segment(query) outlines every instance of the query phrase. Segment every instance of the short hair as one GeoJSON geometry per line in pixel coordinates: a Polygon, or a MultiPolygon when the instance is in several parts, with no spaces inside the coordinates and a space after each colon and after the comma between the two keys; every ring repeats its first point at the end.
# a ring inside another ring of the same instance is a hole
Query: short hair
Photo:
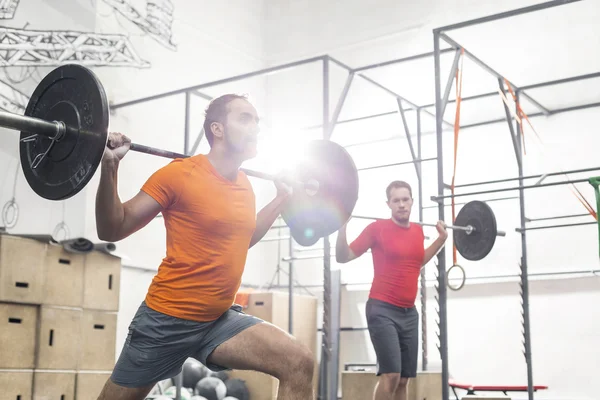
{"type": "Polygon", "coordinates": [[[408,183],[404,181],[396,180],[397,181],[393,181],[387,186],[386,191],[387,200],[389,201],[390,199],[392,189],[397,188],[406,188],[409,190],[411,198],[412,198],[412,189],[409,183],[408,183]]]}
{"type": "Polygon", "coordinates": [[[203,127],[206,138],[210,146],[212,147],[214,140],[214,135],[211,129],[211,124],[214,122],[218,122],[224,124],[226,123],[226,119],[228,112],[228,105],[232,100],[241,99],[248,100],[248,96],[244,94],[225,94],[212,100],[209,104],[205,111],[205,119],[203,127]]]}

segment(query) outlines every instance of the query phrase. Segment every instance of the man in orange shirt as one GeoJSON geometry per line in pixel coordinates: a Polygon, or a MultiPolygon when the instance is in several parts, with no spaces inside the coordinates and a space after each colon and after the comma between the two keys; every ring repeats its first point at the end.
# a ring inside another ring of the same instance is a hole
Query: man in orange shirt
{"type": "Polygon", "coordinates": [[[209,154],[174,160],[154,173],[132,199],[122,204],[117,192],[117,174],[119,163],[129,149],[130,140],[124,135],[112,133],[102,161],[100,181],[96,201],[96,216],[98,236],[102,240],[117,241],[127,237],[145,226],[160,212],[163,216],[166,228],[167,251],[143,301],[129,327],[129,332],[117,364],[98,399],[105,400],[143,400],[157,382],[178,375],[187,357],[193,357],[214,371],[233,369],[256,370],[279,378],[279,400],[312,399],[313,353],[284,331],[271,324],[244,313],[233,301],[240,285],[248,250],[264,236],[282,210],[290,193],[283,184],[277,183],[277,196],[256,215],[255,198],[249,179],[239,168],[243,162],[255,156],[259,121],[256,110],[244,96],[224,95],[212,101],[207,110],[204,126],[206,138],[211,147],[209,154]]]}

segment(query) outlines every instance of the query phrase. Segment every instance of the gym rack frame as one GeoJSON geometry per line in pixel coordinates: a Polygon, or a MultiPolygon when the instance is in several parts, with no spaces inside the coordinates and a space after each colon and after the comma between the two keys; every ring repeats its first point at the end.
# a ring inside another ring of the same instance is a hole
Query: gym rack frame
{"type": "MultiPolygon", "coordinates": [[[[432,206],[424,206],[421,167],[423,162],[437,161],[438,195],[431,199],[437,204],[439,220],[445,220],[444,199],[453,196],[444,194],[449,187],[443,180],[443,150],[442,141],[443,125],[454,129],[454,124],[443,119],[443,111],[450,102],[449,97],[461,53],[498,79],[500,88],[505,94],[504,77],[446,34],[454,30],[578,2],[582,0],[557,0],[512,10],[433,29],[433,52],[424,53],[354,68],[328,55],[308,58],[218,80],[111,105],[111,111],[146,102],[179,95],[185,95],[184,153],[190,155],[195,153],[204,135],[201,130],[190,147],[190,99],[192,95],[209,100],[213,99],[201,91],[215,86],[282,71],[313,63],[320,63],[322,67],[322,125],[305,128],[310,129],[321,128],[323,139],[330,140],[336,125],[367,119],[400,114],[406,139],[412,156],[412,160],[389,164],[358,168],[359,171],[405,164],[414,164],[418,182],[418,204],[419,220],[423,219],[423,210],[432,206]],[[434,58],[435,103],[418,105],[362,73],[377,68],[429,58],[434,58]],[[386,112],[350,119],[338,120],[352,83],[357,77],[370,83],[396,99],[398,111],[386,112]],[[436,120],[437,157],[422,158],[421,134],[421,114],[427,114],[436,120]],[[330,107],[330,63],[345,69],[348,75],[333,112],[330,107]],[[441,55],[454,52],[454,59],[443,93],[441,78],[441,55]],[[414,146],[406,117],[406,112],[416,112],[416,146],[414,146]],[[451,46],[441,49],[441,41],[445,42],[451,46]]],[[[518,177],[499,180],[456,185],[455,188],[513,181],[518,181],[518,186],[496,190],[462,193],[458,196],[492,193],[502,191],[519,191],[519,196],[488,200],[495,201],[519,198],[520,207],[520,227],[515,230],[521,234],[521,288],[524,336],[524,353],[527,366],[528,398],[533,400],[533,373],[529,313],[529,297],[526,230],[595,224],[590,222],[527,228],[526,223],[533,220],[526,218],[524,208],[524,191],[531,188],[542,187],[549,185],[525,185],[524,180],[542,176],[524,176],[521,144],[522,132],[505,104],[506,117],[471,124],[459,125],[461,130],[481,126],[506,122],[509,127],[518,166],[518,177]]],[[[339,344],[340,332],[366,328],[341,328],[340,321],[341,282],[339,270],[331,270],[331,244],[328,236],[323,241],[323,315],[321,365],[319,380],[319,400],[333,400],[338,398],[339,344]]],[[[449,381],[446,254],[443,247],[437,256],[437,290],[439,342],[438,346],[442,363],[442,400],[449,400],[449,381]]],[[[589,79],[600,78],[600,71],[583,75],[527,85],[517,86],[509,81],[517,96],[525,98],[540,110],[527,116],[532,118],[592,108],[600,107],[600,102],[553,109],[546,108],[525,92],[527,90],[589,79]]],[[[273,288],[287,288],[289,292],[289,313],[292,314],[293,289],[320,286],[316,285],[295,286],[293,278],[294,262],[316,257],[293,256],[293,240],[289,235],[278,238],[265,238],[265,240],[289,240],[289,257],[282,260],[289,263],[289,285],[273,288]]],[[[426,282],[424,268],[421,273],[422,370],[427,370],[427,331],[426,282]]],[[[462,102],[497,96],[497,91],[462,98],[462,102]]],[[[567,173],[598,171],[600,167],[581,170],[563,171],[545,175],[560,175],[567,173]]],[[[582,216],[583,214],[542,218],[546,220],[582,216]]],[[[550,185],[560,185],[583,181],[559,181],[550,185]]],[[[379,141],[375,140],[346,146],[357,146],[379,141]]],[[[288,329],[293,334],[292,317],[288,329]]],[[[489,278],[505,278],[514,276],[503,275],[489,278]]],[[[285,229],[285,226],[275,226],[271,229],[285,229]]],[[[550,275],[562,273],[532,274],[533,275],[550,275]]],[[[179,378],[176,382],[179,391],[181,383],[179,378]]],[[[596,273],[597,271],[578,271],[596,273]]]]}

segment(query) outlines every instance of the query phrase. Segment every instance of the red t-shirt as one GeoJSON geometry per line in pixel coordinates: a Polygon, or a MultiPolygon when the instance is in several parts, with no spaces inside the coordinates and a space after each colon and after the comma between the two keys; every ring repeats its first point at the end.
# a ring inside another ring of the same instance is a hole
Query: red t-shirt
{"type": "Polygon", "coordinates": [[[424,246],[424,235],[421,225],[411,223],[409,227],[401,227],[390,219],[379,220],[368,225],[350,245],[352,252],[358,257],[371,248],[374,267],[374,277],[369,297],[399,306],[408,308],[414,306],[418,288],[418,281],[425,251],[424,246]]]}

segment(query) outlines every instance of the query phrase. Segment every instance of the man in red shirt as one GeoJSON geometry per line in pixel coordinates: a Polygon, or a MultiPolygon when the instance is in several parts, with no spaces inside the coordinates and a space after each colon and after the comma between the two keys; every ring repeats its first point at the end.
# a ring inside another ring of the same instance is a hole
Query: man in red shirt
{"type": "Polygon", "coordinates": [[[445,225],[441,220],[436,225],[439,236],[429,247],[425,248],[422,226],[409,221],[413,201],[411,188],[408,183],[401,181],[392,181],[386,189],[387,203],[391,211],[391,219],[378,220],[368,225],[349,246],[347,242],[345,224],[338,232],[336,247],[336,259],[338,263],[346,263],[355,259],[371,248],[374,267],[374,278],[366,307],[366,317],[372,343],[376,352],[379,380],[374,391],[374,400],[406,400],[408,379],[416,377],[418,357],[418,332],[419,314],[415,306],[420,271],[443,246],[447,237],[445,225]]]}

